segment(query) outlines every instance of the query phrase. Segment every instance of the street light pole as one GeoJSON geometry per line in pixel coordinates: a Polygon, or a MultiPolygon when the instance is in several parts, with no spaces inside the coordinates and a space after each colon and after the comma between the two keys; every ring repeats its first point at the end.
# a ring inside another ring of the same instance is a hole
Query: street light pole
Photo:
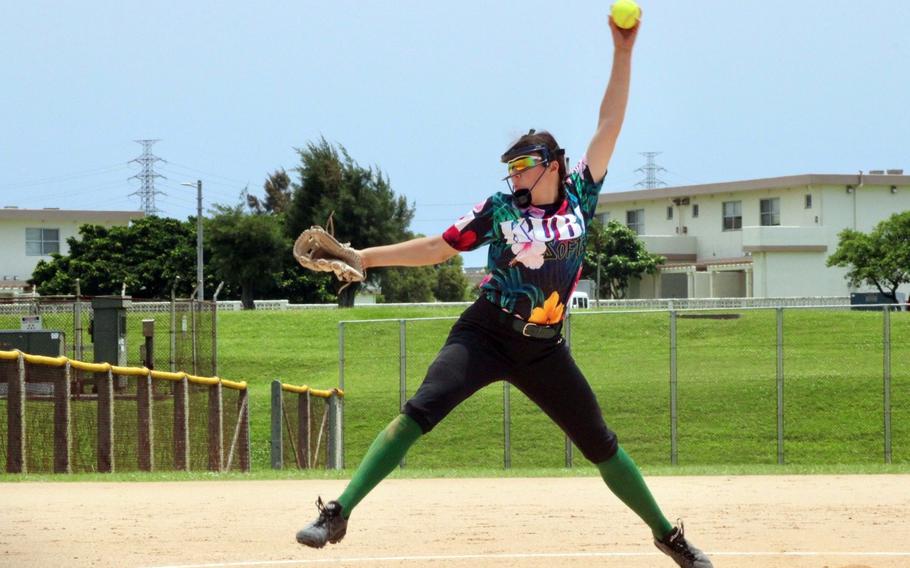
{"type": "Polygon", "coordinates": [[[197,180],[195,184],[188,182],[183,183],[180,185],[191,187],[195,186],[197,189],[197,265],[197,297],[201,302],[204,298],[203,257],[203,236],[202,213],[202,180],[197,180]]]}

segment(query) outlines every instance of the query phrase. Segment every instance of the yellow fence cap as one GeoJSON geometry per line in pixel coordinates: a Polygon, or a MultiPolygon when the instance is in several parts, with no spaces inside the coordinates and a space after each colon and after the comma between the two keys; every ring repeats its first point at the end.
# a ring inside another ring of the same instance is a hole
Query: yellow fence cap
{"type": "Polygon", "coordinates": [[[70,360],[71,367],[78,370],[89,372],[101,373],[110,371],[113,367],[108,363],[91,363],[75,360],[70,360]]]}
{"type": "Polygon", "coordinates": [[[113,366],[112,364],[111,369],[112,373],[119,376],[148,376],[150,370],[144,367],[129,367],[113,366]]]}
{"type": "Polygon", "coordinates": [[[32,364],[55,367],[62,367],[69,361],[65,356],[56,357],[52,357],[37,355],[25,354],[24,356],[26,361],[32,364]]]}
{"type": "Polygon", "coordinates": [[[0,350],[0,360],[17,360],[21,352],[17,350],[8,351],[0,350]]]}

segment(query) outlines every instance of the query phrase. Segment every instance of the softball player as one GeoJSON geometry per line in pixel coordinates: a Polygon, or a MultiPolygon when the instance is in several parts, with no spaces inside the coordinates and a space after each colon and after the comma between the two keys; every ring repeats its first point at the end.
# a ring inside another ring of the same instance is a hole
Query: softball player
{"type": "Polygon", "coordinates": [[[574,361],[560,333],[566,306],[580,275],[586,241],[586,226],[594,216],[597,200],[624,117],[628,97],[632,49],[639,29],[622,30],[610,22],[615,49],[611,77],[600,107],[598,125],[586,153],[572,171],[567,173],[564,153],[550,133],[531,131],[517,140],[500,158],[507,166],[510,193],[498,193],[473,208],[440,236],[420,238],[393,245],[360,250],[364,268],[383,266],[416,266],[440,263],[458,253],[487,245],[489,275],[481,285],[482,296],[460,316],[414,397],[407,402],[402,411],[376,438],[343,493],[334,501],[317,500],[319,517],[297,533],[297,541],[316,549],[344,538],[349,516],[359,502],[397,466],[413,443],[436,426],[452,409],[480,389],[498,380],[507,380],[535,402],[566,433],[587,459],[596,465],[609,489],[641,518],[653,532],[655,545],[682,567],[711,568],[709,557],[688,542],[681,523],[675,528],[662,513],[634,462],[618,443],[616,435],[606,425],[594,393],[574,361]]]}

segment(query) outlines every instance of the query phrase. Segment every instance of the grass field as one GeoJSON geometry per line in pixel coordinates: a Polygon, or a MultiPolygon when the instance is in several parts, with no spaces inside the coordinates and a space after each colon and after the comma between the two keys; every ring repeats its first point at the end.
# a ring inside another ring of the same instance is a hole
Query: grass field
{"type": "MultiPolygon", "coordinates": [[[[879,464],[884,462],[883,357],[881,312],[791,309],[784,312],[785,462],[796,465],[879,464]]],[[[777,456],[776,316],[774,310],[744,310],[734,320],[678,319],[678,464],[688,466],[776,464],[777,456]]],[[[660,466],[670,463],[669,319],[666,313],[624,313],[594,314],[576,313],[572,327],[572,350],[600,399],[608,423],[618,432],[621,442],[642,466],[660,466]]],[[[250,382],[253,419],[253,463],[256,468],[269,467],[269,382],[274,379],[326,389],[337,385],[339,320],[455,316],[460,308],[419,308],[397,309],[360,307],[348,310],[222,313],[219,322],[221,375],[250,382]]],[[[399,322],[346,324],[346,411],[345,466],[354,467],[375,435],[399,409],[399,322]]],[[[410,468],[454,469],[502,466],[502,387],[499,383],[484,390],[463,405],[410,452],[407,463],[410,468]]],[[[564,438],[557,428],[520,394],[512,388],[512,465],[516,468],[561,468],[564,463],[564,438]]],[[[910,464],[910,316],[896,312],[892,318],[892,461],[897,464],[910,464]]],[[[419,321],[407,323],[407,393],[414,393],[426,368],[441,345],[452,321],[419,321]]],[[[576,451],[576,464],[584,460],[576,451]]]]}
{"type": "MultiPolygon", "coordinates": [[[[347,310],[223,312],[219,315],[220,376],[250,383],[253,468],[260,471],[269,469],[270,384],[273,379],[325,389],[339,384],[339,321],[390,319],[395,321],[345,324],[345,465],[354,467],[378,431],[399,411],[400,318],[455,317],[463,308],[393,308],[359,307],[347,310]]],[[[785,460],[789,467],[874,469],[884,462],[883,359],[883,329],[881,312],[788,308],[783,319],[784,355],[785,460]]],[[[689,469],[724,473],[729,467],[751,472],[777,467],[777,331],[775,310],[740,310],[736,320],[677,318],[678,471],[689,469]]],[[[598,314],[577,310],[572,319],[571,347],[598,397],[608,422],[637,463],[656,472],[670,464],[669,316],[666,312],[598,314]]],[[[503,384],[489,386],[460,407],[409,453],[406,467],[420,471],[473,473],[498,470],[503,464],[503,384]]],[[[561,432],[515,389],[511,389],[512,467],[523,472],[559,472],[565,463],[565,441],[561,432]]],[[[910,463],[910,313],[892,313],[891,317],[892,461],[900,468],[910,463]]],[[[454,320],[407,322],[407,394],[413,394],[454,320]]],[[[88,442],[81,452],[80,460],[91,460],[92,446],[88,442]]],[[[575,465],[585,467],[584,458],[575,451],[575,465]]]]}

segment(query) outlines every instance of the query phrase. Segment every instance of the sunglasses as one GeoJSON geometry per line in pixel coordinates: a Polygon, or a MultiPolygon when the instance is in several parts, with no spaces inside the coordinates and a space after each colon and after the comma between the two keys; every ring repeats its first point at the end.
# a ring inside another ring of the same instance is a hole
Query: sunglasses
{"type": "Polygon", "coordinates": [[[513,176],[522,172],[540,165],[547,165],[548,162],[542,158],[537,156],[520,156],[510,160],[507,164],[509,177],[513,176]]]}

